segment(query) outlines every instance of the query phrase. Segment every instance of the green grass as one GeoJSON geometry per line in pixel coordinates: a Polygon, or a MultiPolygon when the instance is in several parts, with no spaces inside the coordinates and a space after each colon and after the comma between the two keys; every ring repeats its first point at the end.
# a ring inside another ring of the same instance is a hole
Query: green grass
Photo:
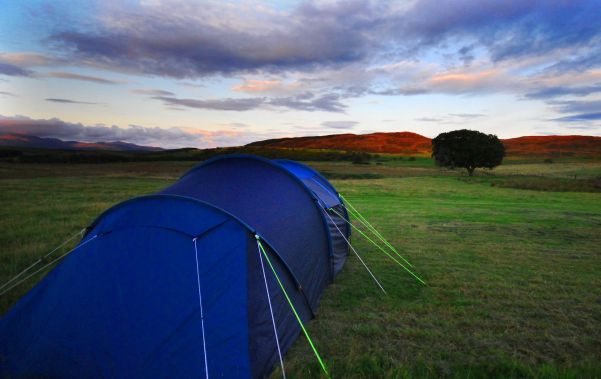
{"type": "MultiPolygon", "coordinates": [[[[520,183],[533,178],[565,181],[596,178],[601,167],[598,162],[519,163],[479,172],[477,178],[468,178],[461,172],[436,168],[425,160],[391,161],[367,166],[336,162],[311,164],[326,173],[358,179],[332,179],[335,185],[412,263],[428,285],[422,286],[355,233],[352,241],[389,293],[384,297],[353,255],[333,284],[324,293],[317,317],[307,327],[334,378],[371,378],[436,377],[601,378],[601,192],[557,192],[551,183],[541,191],[501,187],[501,181],[520,183]],[[376,179],[363,177],[367,174],[378,175],[376,179]]],[[[193,162],[162,162],[97,165],[26,165],[0,164],[0,280],[1,284],[95,218],[104,209],[127,198],[156,191],[173,182],[193,162]]],[[[320,377],[320,369],[305,338],[300,337],[285,357],[289,378],[320,377]]],[[[0,311],[4,311],[35,284],[35,279],[0,298],[0,311]]]]}

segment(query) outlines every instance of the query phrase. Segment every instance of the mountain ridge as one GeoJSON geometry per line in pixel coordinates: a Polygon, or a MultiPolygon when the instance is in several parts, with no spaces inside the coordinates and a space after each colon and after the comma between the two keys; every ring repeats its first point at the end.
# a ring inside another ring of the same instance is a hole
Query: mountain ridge
{"type": "Polygon", "coordinates": [[[38,148],[64,150],[102,150],[125,151],[160,151],[165,149],[157,147],[139,145],[122,141],[104,142],[103,141],[97,142],[65,141],[55,138],[39,137],[31,135],[15,133],[0,134],[0,146],[20,147],[29,148],[38,148]]]}

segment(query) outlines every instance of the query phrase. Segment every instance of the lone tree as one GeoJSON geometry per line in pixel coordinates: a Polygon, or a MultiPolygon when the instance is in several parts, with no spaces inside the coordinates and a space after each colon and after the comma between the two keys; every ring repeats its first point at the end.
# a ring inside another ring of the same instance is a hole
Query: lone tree
{"type": "Polygon", "coordinates": [[[440,134],[432,140],[432,156],[435,160],[437,165],[450,168],[461,167],[465,168],[471,177],[475,169],[481,167],[491,169],[501,164],[505,154],[505,150],[504,146],[495,135],[482,133],[477,131],[463,129],[440,134]]]}

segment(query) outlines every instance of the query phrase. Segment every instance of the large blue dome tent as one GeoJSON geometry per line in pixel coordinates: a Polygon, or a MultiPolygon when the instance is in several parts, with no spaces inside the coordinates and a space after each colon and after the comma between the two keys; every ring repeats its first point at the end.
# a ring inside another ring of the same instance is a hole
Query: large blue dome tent
{"type": "MultiPolygon", "coordinates": [[[[323,208],[339,207],[348,223],[347,213],[333,186],[319,175],[309,183],[308,176],[314,170],[286,161],[272,161],[257,157],[236,155],[213,159],[196,166],[175,183],[158,194],[136,198],[114,206],[97,218],[76,248],[0,320],[0,375],[14,377],[141,377],[265,377],[299,335],[303,326],[316,312],[323,291],[343,265],[349,250],[340,247],[333,233],[331,217],[323,208]]],[[[335,230],[348,240],[351,231],[346,227],[335,230]]],[[[332,221],[342,226],[344,220],[332,221]]]]}

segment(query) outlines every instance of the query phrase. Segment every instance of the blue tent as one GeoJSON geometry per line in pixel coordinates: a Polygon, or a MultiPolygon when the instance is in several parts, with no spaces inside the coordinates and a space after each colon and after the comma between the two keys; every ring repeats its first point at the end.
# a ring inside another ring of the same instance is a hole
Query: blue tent
{"type": "Polygon", "coordinates": [[[97,218],[77,247],[0,320],[0,376],[21,377],[235,377],[262,377],[270,373],[279,358],[278,349],[283,355],[299,335],[301,329],[270,266],[272,265],[301,320],[305,323],[316,313],[322,292],[344,264],[349,247],[340,245],[339,231],[351,238],[344,221],[323,209],[337,206],[345,218],[347,213],[333,186],[309,167],[290,161],[272,161],[258,157],[237,155],[213,159],[196,166],[171,186],[155,195],[139,197],[114,206],[97,218]]]}

